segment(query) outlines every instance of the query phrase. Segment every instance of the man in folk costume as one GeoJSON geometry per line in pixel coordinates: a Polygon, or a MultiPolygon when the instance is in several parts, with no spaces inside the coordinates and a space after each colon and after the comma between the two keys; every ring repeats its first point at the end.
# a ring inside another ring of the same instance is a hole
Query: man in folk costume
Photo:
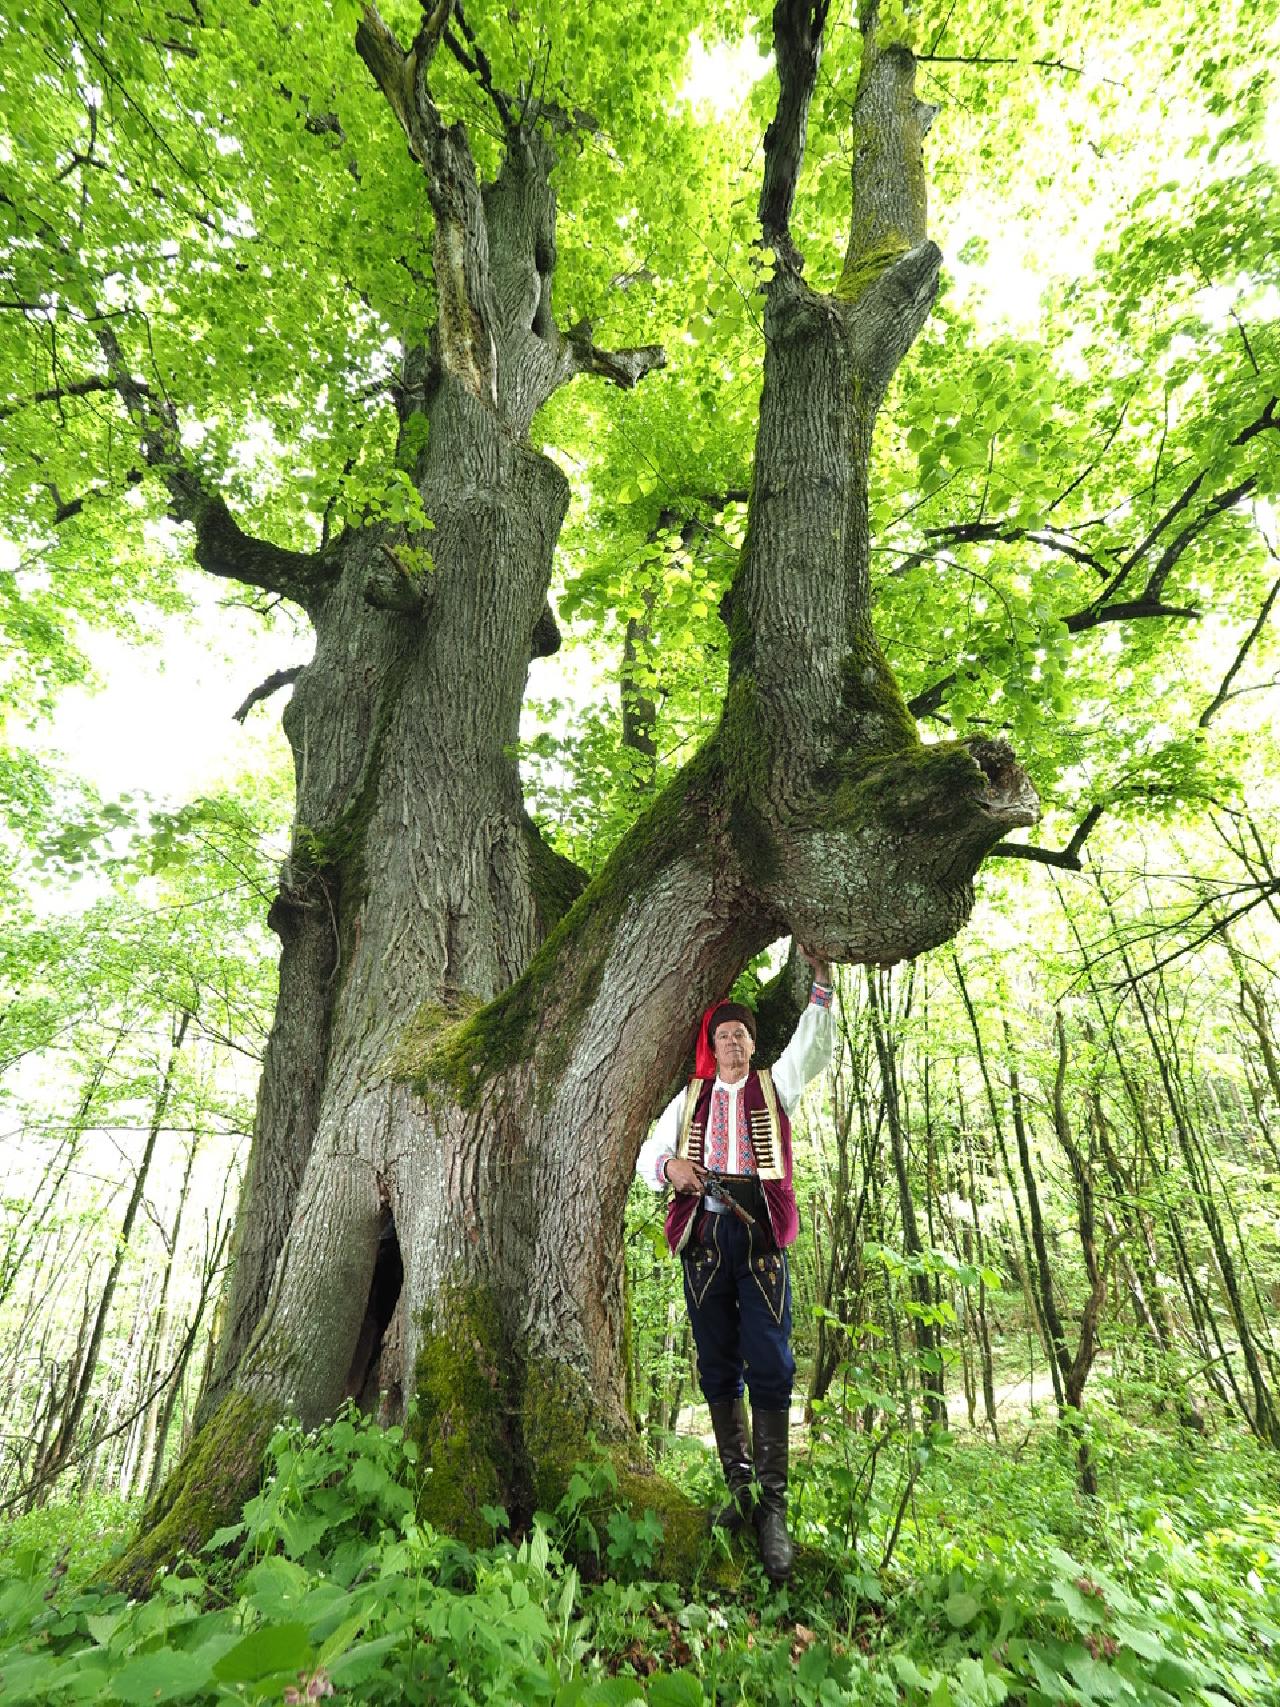
{"type": "Polygon", "coordinates": [[[786,1524],[790,1400],[795,1366],[790,1347],[791,1289],[785,1250],[798,1234],[789,1116],[805,1087],[831,1061],[834,1033],[830,966],[805,950],[814,977],[809,1003],[773,1071],[752,1068],[757,1026],[752,1010],[734,1002],[717,1003],[704,1017],[695,1076],[664,1110],[638,1156],[637,1173],[652,1189],[674,1188],[665,1229],[671,1252],[682,1257],[685,1298],[697,1351],[700,1384],[707,1403],[731,1500],[713,1521],[734,1529],[754,1510],[762,1562],[771,1580],[784,1580],[792,1567],[792,1547],[786,1524]],[[751,1396],[754,1457],[743,1400],[744,1379],[751,1396]],[[719,1176],[719,1184],[707,1191],[709,1172],[719,1176]]]}

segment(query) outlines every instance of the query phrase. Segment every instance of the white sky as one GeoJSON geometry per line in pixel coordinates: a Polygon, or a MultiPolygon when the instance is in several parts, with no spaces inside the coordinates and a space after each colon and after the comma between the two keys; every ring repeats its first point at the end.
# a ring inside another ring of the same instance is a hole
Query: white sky
{"type": "Polygon", "coordinates": [[[62,694],[52,720],[23,738],[40,753],[65,755],[69,768],[109,797],[140,790],[177,805],[265,762],[265,744],[277,739],[283,692],[252,713],[243,726],[232,715],[255,687],[277,670],[308,661],[312,645],[306,631],[295,634],[279,621],[269,630],[253,613],[225,605],[227,587],[194,570],[188,575],[195,607],[191,618],[172,618],[158,644],[140,644],[110,633],[87,633],[81,640],[102,686],[71,688],[62,694]]]}

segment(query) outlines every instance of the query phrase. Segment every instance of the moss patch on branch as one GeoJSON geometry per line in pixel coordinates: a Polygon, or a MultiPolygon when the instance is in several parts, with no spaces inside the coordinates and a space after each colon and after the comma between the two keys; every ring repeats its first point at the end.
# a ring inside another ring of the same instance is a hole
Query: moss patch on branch
{"type": "Polygon", "coordinates": [[[476,1106],[489,1079],[537,1054],[537,1082],[552,1094],[570,1054],[579,1026],[596,993],[613,931],[632,898],[677,855],[688,855],[698,848],[714,793],[706,748],[669,785],[615,849],[602,870],[562,918],[519,979],[495,999],[463,1021],[424,1039],[422,1026],[416,1026],[392,1064],[392,1075],[429,1099],[443,1089],[452,1094],[464,1109],[476,1106]]]}
{"type": "MultiPolygon", "coordinates": [[[[623,1508],[636,1520],[652,1511],[662,1525],[663,1536],[651,1569],[657,1577],[689,1584],[700,1581],[730,1590],[741,1585],[747,1555],[741,1548],[727,1554],[710,1533],[709,1513],[647,1465],[636,1439],[603,1439],[590,1431],[584,1419],[591,1417],[594,1409],[587,1384],[564,1365],[534,1361],[526,1372],[522,1411],[525,1452],[530,1471],[530,1487],[536,1509],[554,1512],[576,1470],[606,1455],[616,1475],[616,1488],[601,1504],[601,1511],[585,1513],[602,1530],[608,1509],[623,1508]]],[[[578,1562],[588,1570],[594,1561],[586,1557],[578,1562]]]]}
{"type": "Polygon", "coordinates": [[[854,756],[871,752],[879,754],[914,749],[920,745],[916,722],[908,708],[900,688],[867,620],[858,624],[850,636],[842,669],[840,742],[854,756]]]}
{"type": "Polygon", "coordinates": [[[347,803],[331,822],[322,826],[296,825],[290,859],[296,881],[303,885],[312,877],[336,879],[341,957],[344,964],[351,958],[354,922],[367,888],[365,856],[368,830],[377,802],[387,738],[404,688],[413,654],[408,644],[402,644],[388,671],[380,693],[374,723],[367,742],[360,779],[347,803]]]}
{"type": "Polygon", "coordinates": [[[843,766],[822,820],[828,825],[854,829],[872,825],[903,835],[918,834],[921,830],[970,817],[976,797],[985,785],[982,770],[964,743],[949,742],[918,746],[885,756],[876,756],[843,766]]]}
{"type": "Polygon", "coordinates": [[[527,813],[522,815],[521,824],[529,859],[533,897],[540,926],[547,933],[565,916],[589,883],[589,875],[571,860],[559,853],[547,843],[533,819],[527,813]]]}
{"type": "Polygon", "coordinates": [[[873,249],[856,257],[851,253],[848,257],[833,293],[837,300],[850,305],[855,304],[882,275],[913,246],[902,233],[888,233],[883,236],[873,249]]]}

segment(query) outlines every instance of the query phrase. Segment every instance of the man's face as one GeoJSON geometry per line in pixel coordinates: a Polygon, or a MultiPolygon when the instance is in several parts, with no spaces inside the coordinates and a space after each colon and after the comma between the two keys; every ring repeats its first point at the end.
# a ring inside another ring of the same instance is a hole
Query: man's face
{"type": "Polygon", "coordinates": [[[744,1024],[736,1019],[720,1022],[714,1031],[712,1046],[719,1076],[725,1083],[736,1083],[747,1075],[755,1046],[754,1040],[744,1024]]]}

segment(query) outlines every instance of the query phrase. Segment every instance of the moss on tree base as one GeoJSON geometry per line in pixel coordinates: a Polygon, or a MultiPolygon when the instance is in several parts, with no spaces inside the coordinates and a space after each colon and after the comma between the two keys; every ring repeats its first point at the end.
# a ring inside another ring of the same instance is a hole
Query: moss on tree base
{"type": "MultiPolygon", "coordinates": [[[[584,1381],[566,1366],[549,1360],[524,1361],[508,1343],[492,1293],[480,1286],[456,1289],[424,1320],[414,1384],[416,1402],[410,1429],[426,1468],[418,1514],[434,1527],[474,1547],[489,1542],[492,1528],[483,1507],[504,1508],[516,1526],[528,1524],[537,1510],[555,1514],[576,1471],[609,1462],[617,1484],[584,1512],[602,1532],[612,1509],[626,1510],[637,1522],[649,1511],[657,1517],[663,1529],[651,1568],[656,1576],[689,1585],[697,1581],[733,1591],[741,1586],[755,1552],[750,1541],[728,1547],[710,1532],[710,1514],[643,1461],[633,1435],[602,1420],[584,1381]]],[[[589,1575],[599,1569],[598,1559],[586,1554],[575,1560],[589,1575]]]]}
{"type": "Polygon", "coordinates": [[[419,1515],[434,1527],[474,1547],[484,1542],[491,1531],[481,1508],[506,1505],[518,1489],[519,1451],[512,1427],[510,1384],[518,1368],[509,1353],[497,1301],[490,1289],[478,1284],[456,1287],[443,1294],[422,1319],[413,1386],[414,1405],[408,1430],[428,1471],[419,1500],[419,1515]]]}
{"type": "Polygon", "coordinates": [[[111,1585],[134,1597],[148,1594],[158,1571],[185,1552],[197,1552],[217,1529],[235,1521],[260,1480],[266,1446],[279,1417],[275,1407],[243,1394],[232,1394],[217,1407],[141,1520],[138,1536],[108,1574],[111,1585]]]}

